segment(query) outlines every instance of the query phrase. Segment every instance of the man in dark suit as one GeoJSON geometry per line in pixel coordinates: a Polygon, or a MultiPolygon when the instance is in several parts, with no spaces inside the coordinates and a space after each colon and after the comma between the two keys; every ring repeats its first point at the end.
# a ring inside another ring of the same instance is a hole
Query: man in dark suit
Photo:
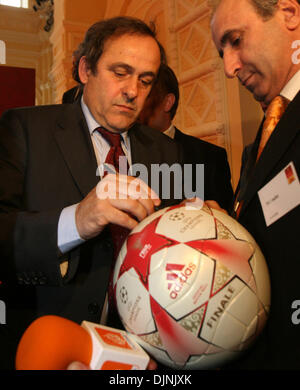
{"type": "Polygon", "coordinates": [[[78,85],[73,87],[65,92],[64,93],[62,97],[62,103],[64,104],[73,103],[80,99],[82,95],[82,88],[80,84],[78,85]]]}
{"type": "Polygon", "coordinates": [[[269,321],[260,339],[243,359],[237,363],[236,367],[266,369],[300,369],[299,301],[300,291],[299,283],[300,265],[299,259],[300,247],[299,235],[297,227],[300,219],[300,197],[299,186],[300,164],[300,118],[299,114],[300,98],[300,67],[295,44],[300,37],[300,1],[294,0],[262,1],[252,0],[222,0],[214,2],[213,14],[211,23],[214,42],[224,63],[224,69],[228,78],[238,77],[242,83],[266,109],[266,117],[257,134],[254,144],[246,150],[236,198],[234,215],[252,234],[261,248],[266,258],[270,273],[272,295],[269,321]],[[269,139],[265,137],[269,131],[269,139]]]}
{"type": "Polygon", "coordinates": [[[224,209],[228,210],[232,206],[233,194],[230,169],[227,159],[226,151],[222,148],[192,136],[185,134],[173,125],[172,121],[175,116],[179,102],[179,88],[176,76],[171,68],[163,64],[160,69],[158,77],[140,115],[139,120],[144,124],[164,133],[181,145],[183,151],[185,164],[192,164],[193,168],[193,178],[192,182],[193,190],[200,197],[202,198],[203,188],[200,188],[199,195],[196,187],[203,186],[203,183],[197,177],[196,164],[204,164],[204,195],[204,200],[216,200],[224,209]]]}
{"type": "Polygon", "coordinates": [[[127,169],[123,175],[127,181],[120,182],[117,175],[108,175],[101,179],[99,188],[99,176],[110,152],[114,150],[100,131],[113,134],[121,141],[120,148],[130,164],[141,163],[149,170],[152,164],[181,162],[181,153],[177,145],[163,135],[149,128],[134,123],[152,86],[164,56],[164,52],[151,29],[141,21],[131,18],[119,17],[95,23],[88,31],[76,57],[74,72],[83,86],[83,98],[74,104],[45,106],[12,110],[5,113],[0,120],[0,247],[1,252],[0,271],[0,297],[7,307],[6,325],[0,325],[0,369],[13,367],[16,345],[25,328],[37,317],[48,314],[54,314],[68,318],[79,323],[83,320],[98,322],[105,317],[105,301],[110,272],[114,259],[111,223],[130,230],[141,220],[154,211],[155,207],[162,207],[179,202],[173,198],[159,200],[147,185],[140,183],[144,194],[137,200],[127,189],[134,178],[127,176],[127,169]],[[105,199],[100,198],[101,186],[113,179],[119,187],[117,192],[105,199]]]}

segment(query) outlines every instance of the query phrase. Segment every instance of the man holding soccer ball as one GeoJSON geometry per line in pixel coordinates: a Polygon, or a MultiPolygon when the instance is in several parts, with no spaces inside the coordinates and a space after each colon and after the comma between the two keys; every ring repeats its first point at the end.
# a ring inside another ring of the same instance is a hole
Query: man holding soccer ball
{"type": "Polygon", "coordinates": [[[223,60],[226,76],[230,78],[237,77],[240,81],[266,109],[265,119],[249,152],[249,156],[242,169],[240,181],[237,192],[234,213],[239,222],[246,227],[255,238],[266,258],[270,273],[272,294],[270,318],[263,334],[255,345],[244,358],[237,362],[235,367],[263,369],[300,369],[300,342],[299,329],[292,319],[293,310],[298,307],[292,304],[300,297],[299,281],[300,267],[299,257],[300,249],[299,233],[297,228],[300,218],[300,194],[299,190],[300,162],[300,119],[299,115],[300,97],[300,62],[297,55],[300,36],[300,0],[211,0],[213,13],[211,23],[213,39],[220,56],[223,60]]]}
{"type": "MultiPolygon", "coordinates": [[[[164,202],[142,181],[138,182],[138,197],[130,189],[132,182],[138,180],[128,174],[127,165],[140,164],[149,169],[152,164],[171,164],[181,162],[181,153],[178,146],[167,137],[149,128],[134,124],[150,91],[161,64],[165,59],[164,50],[156,38],[155,31],[138,19],[126,17],[117,17],[98,22],[91,26],[77,52],[74,67],[74,77],[82,84],[83,92],[82,99],[73,104],[33,107],[5,112],[0,121],[1,150],[0,155],[0,293],[7,305],[7,324],[0,327],[0,369],[13,368],[16,345],[21,334],[35,318],[47,313],[65,317],[77,322],[84,320],[99,323],[107,315],[106,293],[115,254],[113,237],[126,237],[124,230],[129,231],[164,202]],[[116,159],[117,152],[125,158],[125,172],[121,175],[109,175],[116,159]],[[112,181],[117,191],[111,196],[99,196],[112,181]],[[107,176],[98,168],[105,165],[108,171],[107,176]]],[[[171,196],[166,202],[171,204],[176,201],[171,196]]]]}

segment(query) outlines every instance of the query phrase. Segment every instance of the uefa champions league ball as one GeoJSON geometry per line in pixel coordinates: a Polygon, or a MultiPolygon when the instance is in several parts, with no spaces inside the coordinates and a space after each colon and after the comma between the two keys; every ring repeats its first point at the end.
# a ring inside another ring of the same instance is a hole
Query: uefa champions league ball
{"type": "Polygon", "coordinates": [[[209,369],[219,367],[237,357],[255,341],[266,323],[270,307],[270,283],[268,270],[262,252],[250,234],[235,220],[226,214],[205,205],[201,208],[181,205],[163,209],[146,218],[130,233],[119,254],[115,268],[113,282],[117,308],[124,327],[150,355],[166,366],[181,369],[209,369]]]}

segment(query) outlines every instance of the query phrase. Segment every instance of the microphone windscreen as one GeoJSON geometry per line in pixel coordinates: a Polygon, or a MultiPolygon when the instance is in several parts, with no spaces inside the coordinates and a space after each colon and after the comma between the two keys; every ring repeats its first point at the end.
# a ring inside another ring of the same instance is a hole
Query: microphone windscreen
{"type": "Polygon", "coordinates": [[[58,316],[45,316],[37,319],[26,329],[18,345],[16,356],[16,370],[63,370],[67,368],[70,363],[77,361],[89,366],[92,355],[92,341],[88,332],[82,327],[76,323],[58,316]]]}

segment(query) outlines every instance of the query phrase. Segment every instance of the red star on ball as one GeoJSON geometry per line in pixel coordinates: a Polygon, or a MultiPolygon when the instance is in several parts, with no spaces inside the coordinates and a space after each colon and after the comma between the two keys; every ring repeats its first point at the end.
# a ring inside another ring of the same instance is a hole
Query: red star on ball
{"type": "Polygon", "coordinates": [[[126,244],[127,248],[127,252],[119,273],[119,277],[131,268],[134,268],[139,276],[141,281],[148,290],[148,278],[151,260],[151,256],[155,253],[166,247],[168,247],[178,243],[178,242],[156,232],[156,228],[161,216],[160,216],[144,227],[143,231],[129,235],[126,244]]]}

